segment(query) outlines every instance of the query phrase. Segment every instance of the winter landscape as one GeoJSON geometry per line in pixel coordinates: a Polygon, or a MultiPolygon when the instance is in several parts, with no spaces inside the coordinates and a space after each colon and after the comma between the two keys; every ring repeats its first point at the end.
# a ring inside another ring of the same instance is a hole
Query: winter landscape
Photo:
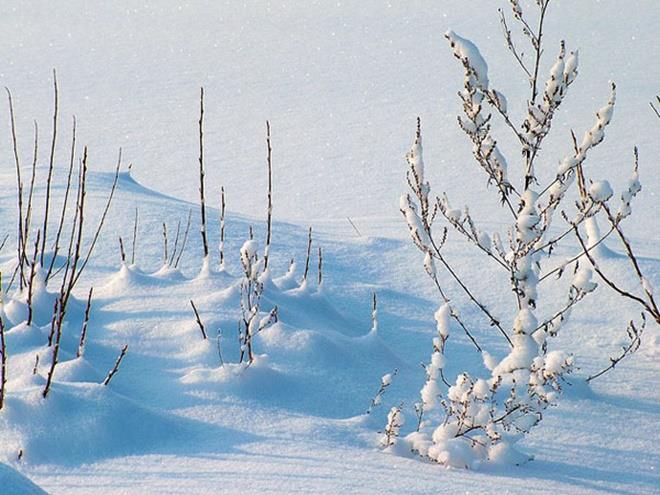
{"type": "Polygon", "coordinates": [[[660,315],[654,288],[660,286],[660,139],[659,2],[602,0],[273,1],[9,2],[0,4],[0,152],[0,431],[0,494],[339,493],[660,494],[660,315]]]}

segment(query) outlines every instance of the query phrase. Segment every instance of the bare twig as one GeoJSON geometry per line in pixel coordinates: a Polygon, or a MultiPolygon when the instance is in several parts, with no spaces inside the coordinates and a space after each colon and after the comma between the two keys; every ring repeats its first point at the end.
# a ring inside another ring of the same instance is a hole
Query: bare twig
{"type": "Polygon", "coordinates": [[[79,358],[83,355],[85,346],[88,326],[89,319],[90,317],[91,303],[93,292],[93,287],[90,287],[85,312],[81,333],[77,354],[77,358],[79,358]]]}
{"type": "Polygon", "coordinates": [[[23,236],[27,244],[31,225],[34,186],[36,175],[36,168],[38,157],[38,125],[36,119],[34,122],[34,146],[32,166],[30,185],[28,194],[26,214],[24,225],[24,232],[23,236]]]}
{"type": "Polygon", "coordinates": [[[220,223],[220,264],[221,268],[224,268],[225,258],[225,217],[226,211],[225,194],[225,190],[223,185],[221,188],[221,200],[220,223]]]}
{"type": "Polygon", "coordinates": [[[114,366],[103,381],[103,386],[107,386],[110,382],[119,369],[120,365],[126,354],[128,349],[128,345],[124,345],[119,356],[116,361],[114,366]]]}
{"type": "Polygon", "coordinates": [[[272,231],[272,206],[273,208],[272,199],[272,157],[271,136],[270,125],[269,121],[266,121],[267,137],[267,155],[268,177],[268,191],[267,198],[268,196],[267,219],[267,232],[264,255],[264,270],[268,269],[268,265],[272,231]]]}
{"type": "Polygon", "coordinates": [[[306,257],[304,274],[303,275],[303,281],[304,283],[307,279],[307,274],[308,276],[310,258],[311,254],[312,238],[312,227],[309,227],[308,234],[307,252],[306,257]]]}
{"type": "Polygon", "coordinates": [[[35,278],[36,272],[37,257],[39,252],[40,231],[38,230],[35,243],[32,260],[30,267],[30,275],[28,281],[28,294],[27,298],[28,312],[27,326],[32,325],[33,313],[34,315],[33,306],[34,278],[35,278]]]}
{"type": "Polygon", "coordinates": [[[122,264],[125,264],[126,260],[126,258],[123,241],[122,237],[121,236],[117,239],[119,240],[120,250],[120,257],[122,264]]]}
{"type": "Polygon", "coordinates": [[[642,322],[640,326],[635,325],[634,321],[630,321],[626,330],[629,340],[627,344],[623,346],[620,354],[614,357],[609,357],[610,364],[599,372],[589,376],[585,381],[589,382],[603,375],[614,368],[619,363],[624,359],[637,351],[641,343],[641,336],[646,325],[646,319],[644,313],[641,314],[642,322]]]}
{"type": "Polygon", "coordinates": [[[168,260],[168,246],[167,229],[166,224],[164,221],[162,224],[163,246],[164,251],[163,254],[164,259],[163,264],[167,266],[168,260]]]}
{"type": "Polygon", "coordinates": [[[656,105],[657,103],[658,107],[655,106],[652,101],[650,102],[649,103],[653,111],[658,118],[660,118],[660,112],[659,107],[660,109],[660,96],[656,96],[656,105]]]}
{"type": "Polygon", "coordinates": [[[350,217],[346,217],[349,222],[357,234],[357,235],[361,237],[362,236],[361,232],[360,232],[355,224],[350,217]]]}
{"type": "Polygon", "coordinates": [[[200,186],[199,184],[200,202],[201,228],[201,234],[204,252],[204,258],[208,257],[209,253],[206,224],[206,214],[204,188],[204,179],[205,175],[204,166],[203,128],[204,106],[204,89],[203,86],[200,90],[200,106],[199,129],[199,174],[200,186]]]}
{"type": "Polygon", "coordinates": [[[600,278],[612,289],[620,295],[624,297],[635,301],[642,305],[645,310],[653,317],[658,324],[660,324],[660,316],[655,305],[655,300],[650,303],[626,290],[621,288],[606,275],[602,271],[588,248],[577,227],[575,227],[574,230],[576,236],[583,250],[583,252],[600,278]]]}
{"type": "Polygon", "coordinates": [[[111,188],[100,220],[83,262],[73,280],[73,284],[77,283],[80,276],[83,272],[92,254],[101,231],[114,196],[119,176],[121,166],[122,152],[120,147],[118,155],[118,159],[111,188]]]}
{"type": "Polygon", "coordinates": [[[194,312],[198,326],[204,340],[207,340],[207,334],[205,330],[205,328],[202,322],[197,309],[193,301],[194,300],[190,300],[190,303],[194,312]]]}
{"type": "Polygon", "coordinates": [[[72,138],[70,154],[70,159],[65,192],[59,221],[55,239],[53,246],[53,252],[46,275],[46,280],[49,280],[52,274],[53,267],[59,251],[59,244],[62,232],[65,222],[69,196],[71,187],[71,179],[75,161],[76,131],[76,117],[73,115],[72,122],[72,138]]]}
{"type": "Polygon", "coordinates": [[[7,354],[5,336],[5,328],[4,323],[2,317],[0,317],[0,354],[1,352],[0,361],[0,410],[3,409],[6,390],[7,374],[7,354]]]}
{"type": "Polygon", "coordinates": [[[177,222],[177,226],[176,231],[174,245],[172,253],[169,260],[168,261],[168,266],[173,266],[174,261],[179,245],[181,223],[180,218],[177,222]]]}
{"type": "Polygon", "coordinates": [[[54,99],[53,124],[53,128],[51,145],[48,172],[46,188],[44,216],[43,233],[41,248],[41,256],[40,261],[43,266],[44,263],[44,255],[47,236],[48,221],[50,206],[50,196],[52,176],[54,165],[57,131],[58,109],[59,104],[57,78],[55,69],[53,69],[54,99]]]}
{"type": "Polygon", "coordinates": [[[137,240],[138,226],[139,214],[137,206],[135,209],[134,227],[133,229],[132,248],[131,261],[131,265],[135,265],[135,259],[137,240]]]}
{"type": "Polygon", "coordinates": [[[63,300],[65,294],[61,294],[59,302],[55,306],[55,312],[53,318],[53,323],[52,330],[55,330],[55,340],[52,353],[51,364],[47,377],[47,380],[42,395],[46,399],[50,391],[54,374],[58,360],[62,330],[62,325],[65,313],[66,304],[63,300]]]}
{"type": "Polygon", "coordinates": [[[181,248],[175,262],[174,267],[177,268],[181,257],[185,249],[188,237],[191,220],[192,210],[189,210],[187,222],[185,231],[184,232],[184,236],[182,241],[181,248]]]}
{"type": "Polygon", "coordinates": [[[23,229],[23,220],[24,216],[23,209],[23,186],[21,176],[21,170],[17,139],[13,102],[11,93],[9,89],[5,87],[7,93],[10,112],[11,134],[16,173],[17,184],[18,208],[18,235],[17,254],[18,258],[19,288],[22,290],[25,279],[24,273],[25,241],[23,229]]]}

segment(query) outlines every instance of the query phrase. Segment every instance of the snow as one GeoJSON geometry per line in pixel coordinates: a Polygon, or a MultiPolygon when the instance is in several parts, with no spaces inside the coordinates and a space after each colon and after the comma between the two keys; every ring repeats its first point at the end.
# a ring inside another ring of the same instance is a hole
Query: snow
{"type": "MultiPolygon", "coordinates": [[[[574,348],[577,369],[543,423],[516,448],[504,442],[486,454],[497,466],[466,472],[475,457],[438,427],[431,438],[415,432],[414,402],[438,401],[438,381],[426,381],[419,363],[430,363],[452,383],[464,367],[495,369],[510,350],[453,287],[446,307],[424,273],[424,264],[445,278],[441,265],[420,262],[398,210],[419,221],[405,199],[405,161],[415,117],[421,115],[426,130],[424,176],[459,204],[471,204],[470,212],[498,246],[508,245],[496,199],[480,192],[483,177],[470,162],[472,149],[456,125],[461,72],[441,35],[450,27],[473,41],[452,35],[477,71],[479,83],[503,102],[504,112],[517,117],[528,111],[518,105],[527,88],[502,44],[496,8],[490,1],[405,3],[231,2],[113,2],[95,6],[76,0],[65,3],[7,1],[0,8],[1,83],[14,91],[22,152],[30,156],[32,118],[38,118],[42,137],[39,174],[45,176],[51,108],[50,69],[56,66],[60,83],[62,120],[53,194],[61,202],[70,113],[79,116],[80,143],[90,144],[90,226],[100,217],[118,146],[134,164],[131,174],[123,174],[97,251],[72,301],[54,387],[47,400],[40,397],[50,354],[46,345],[53,294],[38,290],[34,324],[25,325],[26,307],[20,298],[4,300],[9,355],[7,404],[0,419],[0,493],[41,493],[24,475],[50,493],[447,493],[657,493],[660,402],[657,328],[649,323],[639,353],[589,388],[578,380],[602,367],[619,348],[627,318],[638,310],[605,290],[576,311],[558,339],[574,348]],[[273,122],[275,224],[263,308],[278,306],[281,320],[255,337],[255,363],[237,366],[236,324],[240,309],[241,248],[252,225],[256,238],[244,251],[259,256],[265,234],[265,142],[263,120],[273,122]],[[225,185],[228,208],[225,270],[220,271],[217,254],[202,260],[197,214],[196,95],[202,83],[207,93],[207,193],[210,243],[218,247],[219,191],[225,185]],[[179,269],[162,268],[161,222],[184,221],[193,208],[190,240],[179,269]],[[305,291],[300,284],[309,224],[324,254],[324,289],[317,288],[314,255],[305,291]],[[377,449],[389,413],[402,403],[407,417],[391,455],[377,449]],[[141,218],[136,265],[120,265],[116,237],[130,239],[135,206],[141,218]],[[477,353],[460,329],[450,332],[450,311],[457,312],[494,352],[477,353]],[[91,284],[95,289],[86,351],[76,358],[86,295],[91,284]],[[372,415],[364,415],[376,387],[395,369],[400,370],[372,415]],[[125,343],[129,352],[109,387],[100,385],[125,343]],[[378,332],[370,333],[371,293],[378,292],[378,332]],[[202,340],[188,300],[196,303],[210,339],[202,340]],[[449,336],[447,358],[431,350],[438,333],[449,336]],[[409,444],[436,460],[451,459],[451,470],[410,453],[409,444]],[[221,367],[216,336],[219,331],[224,363],[221,367]],[[37,353],[40,357],[39,375],[31,375],[37,353]]],[[[618,82],[616,116],[609,105],[599,109],[590,147],[609,121],[604,145],[589,150],[596,165],[587,175],[610,178],[611,189],[621,193],[622,217],[645,181],[626,226],[646,276],[647,291],[660,282],[658,223],[654,213],[660,183],[652,161],[658,155],[657,122],[647,104],[657,90],[657,74],[649,64],[648,54],[658,52],[657,1],[641,1],[623,17],[615,0],[572,2],[557,0],[549,11],[548,39],[557,46],[560,35],[580,51],[580,78],[575,78],[577,51],[565,56],[563,77],[576,82],[556,118],[561,139],[548,143],[542,162],[548,178],[575,166],[569,130],[593,129],[594,114],[607,98],[607,79],[618,82]],[[639,144],[641,171],[630,173],[630,149],[639,144]]],[[[509,280],[474,263],[474,247],[454,237],[442,249],[490,308],[502,303],[495,288],[509,280]]],[[[15,181],[6,118],[1,136],[0,201],[8,234],[14,231],[15,181]]],[[[607,242],[616,255],[598,260],[601,267],[632,289],[639,286],[617,244],[607,242]]],[[[566,282],[587,291],[599,279],[584,262],[571,280],[573,265],[566,266],[566,282]]],[[[507,369],[528,361],[538,343],[521,334],[507,369]]],[[[510,143],[498,135],[497,161],[517,175],[519,158],[506,152],[510,143]]],[[[557,373],[570,356],[549,353],[541,365],[546,373],[557,373]]],[[[9,245],[0,254],[4,287],[14,255],[9,245]]],[[[503,314],[509,327],[517,319],[524,332],[534,325],[521,314],[503,314]]],[[[539,222],[531,208],[519,227],[525,234],[539,222]]],[[[557,260],[569,259],[580,250],[576,245],[557,249],[557,260]]],[[[487,381],[475,379],[475,396],[486,396],[487,381]]],[[[541,73],[552,74],[553,48],[541,73]]],[[[561,304],[566,294],[559,291],[548,296],[561,304]]],[[[460,222],[461,209],[450,210],[449,216],[460,222]]],[[[35,194],[42,202],[44,189],[39,180],[35,194]]],[[[541,307],[540,314],[552,314],[556,307],[541,307]]]]}
{"type": "Polygon", "coordinates": [[[606,201],[612,197],[613,191],[608,181],[604,180],[596,181],[591,184],[589,188],[589,195],[592,200],[597,203],[601,203],[606,201]]]}
{"type": "Polygon", "coordinates": [[[0,487],[2,487],[2,493],[6,495],[41,495],[46,493],[24,476],[5,464],[0,464],[0,487]]]}

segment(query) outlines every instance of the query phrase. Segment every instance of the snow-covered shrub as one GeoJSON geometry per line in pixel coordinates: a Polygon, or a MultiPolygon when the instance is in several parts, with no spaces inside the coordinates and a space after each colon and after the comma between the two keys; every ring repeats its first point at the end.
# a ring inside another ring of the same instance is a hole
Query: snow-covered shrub
{"type": "Polygon", "coordinates": [[[381,441],[381,445],[384,447],[389,447],[395,444],[399,435],[400,429],[404,424],[405,420],[402,410],[400,406],[393,406],[388,414],[386,427],[385,427],[381,441]]]}
{"type": "Polygon", "coordinates": [[[260,312],[260,302],[268,272],[264,265],[263,259],[259,259],[256,240],[249,239],[241,246],[240,257],[244,275],[240,285],[241,291],[241,318],[239,322],[240,362],[252,363],[254,361],[253,342],[254,336],[277,321],[277,305],[273,308],[263,317],[260,312]]]}
{"type": "MultiPolygon", "coordinates": [[[[583,168],[590,150],[602,143],[615,106],[615,85],[611,83],[610,98],[596,114],[594,125],[579,140],[573,135],[574,152],[560,159],[555,175],[544,184],[537,168],[544,140],[550,132],[554,116],[578,74],[578,51],[567,52],[563,41],[544,84],[540,74],[543,27],[549,0],[530,2],[539,12],[533,23],[519,1],[511,1],[513,17],[520,25],[533,54],[532,60],[524,59],[513,41],[504,13],[501,18],[508,48],[529,79],[530,93],[521,125],[508,111],[507,98],[490,84],[487,62],[473,43],[449,30],[445,36],[464,71],[463,89],[458,93],[464,110],[457,122],[472,143],[474,159],[487,176],[487,186],[494,186],[502,206],[510,215],[510,225],[504,236],[497,231],[489,234],[478,229],[469,209],[453,209],[447,196],[433,198],[425,173],[420,120],[413,145],[406,157],[411,194],[402,196],[399,204],[414,243],[424,255],[424,268],[438,289],[442,303],[435,315],[437,326],[430,363],[425,366],[427,378],[421,392],[421,402],[416,405],[418,430],[405,437],[412,451],[446,466],[469,468],[485,462],[524,462],[530,458],[518,452],[514,444],[542,420],[545,409],[556,401],[565,376],[573,371],[574,358],[569,349],[552,349],[552,340],[567,320],[573,307],[599,287],[592,279],[593,272],[621,295],[637,301],[656,322],[660,321],[650,285],[642,275],[631,248],[621,230],[621,221],[630,215],[630,202],[640,189],[637,165],[617,208],[612,205],[614,193],[607,180],[589,181],[583,168]],[[433,222],[439,217],[483,254],[482,259],[507,274],[510,284],[501,290],[513,293],[516,315],[509,324],[497,316],[497,309],[486,308],[443,254],[443,246],[448,240],[447,226],[436,236],[433,222]],[[438,263],[451,281],[483,315],[485,322],[499,333],[510,350],[499,362],[478,342],[450,300],[448,292],[436,269],[438,263]],[[641,297],[623,290],[603,273],[595,258],[595,248],[612,232],[618,233],[640,281],[641,297]],[[453,381],[444,376],[445,363],[453,358],[444,354],[453,319],[481,354],[489,374],[480,374],[479,370],[464,370],[453,381]],[[496,118],[513,135],[522,159],[522,174],[510,174],[508,162],[493,133],[496,118]],[[555,301],[539,301],[539,283],[553,284],[571,270],[574,275],[565,299],[558,308],[555,301]],[[582,248],[580,254],[560,267],[546,268],[554,247],[574,234],[582,248]],[[611,229],[602,237],[595,218],[606,217],[611,229]],[[564,225],[559,235],[550,232],[559,211],[564,225]],[[576,182],[579,198],[573,207],[568,192],[576,182]],[[582,229],[588,232],[584,241],[582,229]]],[[[620,356],[611,359],[609,369],[637,348],[642,327],[631,322],[628,333],[631,342],[620,356]]],[[[399,433],[398,413],[393,409],[388,420],[386,446],[399,433]]]]}

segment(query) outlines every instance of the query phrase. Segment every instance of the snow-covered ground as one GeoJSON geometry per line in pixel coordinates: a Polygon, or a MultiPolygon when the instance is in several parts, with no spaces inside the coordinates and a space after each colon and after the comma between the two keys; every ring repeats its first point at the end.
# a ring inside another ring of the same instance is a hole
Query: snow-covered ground
{"type": "MultiPolygon", "coordinates": [[[[525,466],[465,471],[380,452],[377,442],[390,406],[415,402],[425,377],[419,363],[428,361],[438,300],[398,211],[398,196],[406,189],[404,155],[412,139],[417,114],[424,124],[427,173],[436,191],[446,190],[456,203],[469,202],[482,225],[500,225],[495,197],[481,194],[482,174],[472,162],[470,145],[456,126],[462,73],[441,35],[449,28],[476,41],[489,63],[491,80],[515,102],[526,89],[501,41],[495,1],[390,2],[109,2],[3,2],[0,6],[0,84],[12,88],[25,167],[31,152],[32,119],[38,118],[41,132],[40,178],[45,177],[52,105],[51,68],[57,67],[61,96],[61,130],[53,197],[61,202],[70,134],[68,116],[78,116],[79,143],[90,144],[89,225],[99,218],[119,146],[133,170],[120,176],[117,194],[94,257],[79,286],[63,339],[63,357],[50,398],[42,400],[43,378],[31,374],[36,352],[44,353],[52,301],[44,291],[33,328],[20,326],[21,307],[4,308],[15,328],[6,336],[10,359],[7,404],[0,414],[0,469],[0,493],[31,493],[15,468],[50,493],[392,493],[658,493],[660,460],[659,338],[657,325],[649,324],[639,353],[587,390],[572,386],[521,446],[536,459],[525,466]],[[258,241],[264,240],[266,199],[265,119],[273,126],[274,190],[273,283],[265,287],[264,309],[277,305],[281,321],[256,338],[257,361],[243,373],[218,363],[217,330],[225,361],[237,361],[239,250],[252,224],[258,241]],[[205,85],[207,173],[213,272],[200,277],[201,247],[197,214],[197,126],[199,85],[205,85]],[[172,232],[193,208],[193,224],[180,272],[162,271],[162,221],[172,232]],[[323,289],[317,289],[315,256],[307,289],[299,289],[309,224],[324,253],[323,289]],[[228,190],[227,272],[217,273],[218,207],[221,184],[228,190]],[[136,269],[120,268],[117,238],[131,239],[135,207],[141,212],[136,269]],[[83,359],[74,359],[87,290],[95,288],[87,349],[83,359]],[[379,408],[363,417],[383,374],[399,369],[379,408]],[[99,386],[125,343],[130,349],[109,387],[99,386]],[[379,332],[370,334],[371,292],[379,294],[379,332]],[[202,340],[188,300],[193,299],[212,339],[202,340]],[[292,256],[298,265],[295,277],[284,277],[292,256]]],[[[647,104],[658,91],[660,41],[654,21],[660,12],[657,1],[641,1],[621,14],[621,1],[552,1],[547,28],[549,47],[561,37],[580,50],[580,74],[559,114],[543,163],[553,168],[570,147],[570,128],[583,133],[607,97],[609,78],[618,82],[617,108],[604,144],[590,155],[593,177],[608,177],[618,192],[630,173],[632,145],[639,145],[643,191],[627,228],[651,282],[660,287],[660,225],[655,215],[660,191],[658,121],[647,104]]],[[[559,341],[575,348],[581,377],[599,369],[623,339],[626,321],[637,309],[605,290],[576,312],[559,341]]],[[[489,306],[501,303],[496,288],[508,280],[480,272],[470,245],[454,237],[446,253],[489,306]]],[[[0,206],[6,220],[3,234],[14,232],[16,192],[6,103],[2,103],[0,206]]],[[[461,307],[480,339],[505,355],[506,348],[475,311],[461,307]]],[[[448,363],[449,375],[481,360],[459,334],[450,344],[461,360],[448,363]]],[[[630,277],[625,258],[612,257],[604,262],[622,278],[630,277]]],[[[0,254],[4,275],[16,256],[8,246],[0,254]]],[[[36,199],[42,202],[45,181],[37,181],[36,199]]],[[[578,248],[568,246],[557,254],[568,257],[578,248]]]]}

